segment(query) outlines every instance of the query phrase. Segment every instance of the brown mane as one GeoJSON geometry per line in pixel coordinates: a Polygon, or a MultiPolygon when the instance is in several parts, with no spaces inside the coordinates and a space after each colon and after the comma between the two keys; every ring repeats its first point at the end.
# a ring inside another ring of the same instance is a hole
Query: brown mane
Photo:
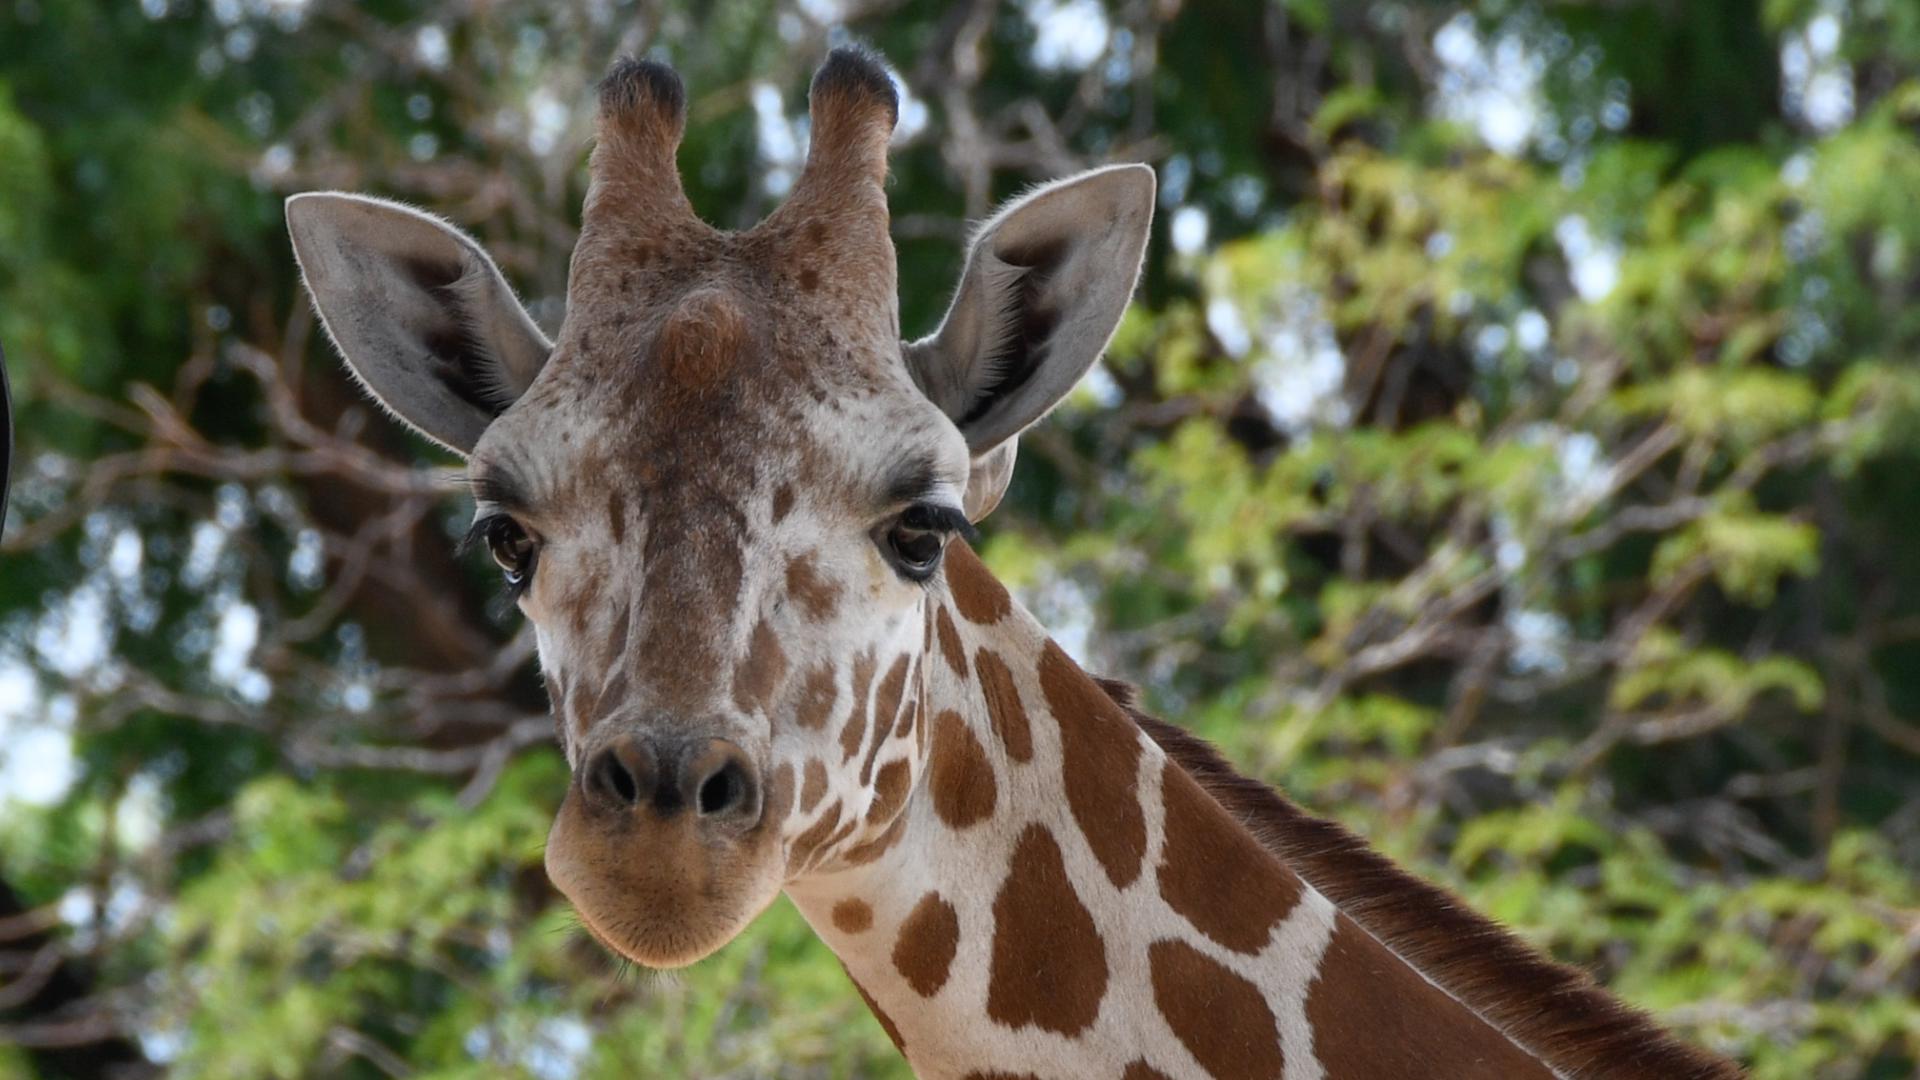
{"type": "Polygon", "coordinates": [[[1474,912],[1450,893],[1398,868],[1341,825],[1311,816],[1269,786],[1239,774],[1209,743],[1174,725],[1139,711],[1132,686],[1101,678],[1100,685],[1162,749],[1238,819],[1265,846],[1355,922],[1436,985],[1570,1079],[1615,1078],[1622,1080],[1736,1080],[1744,1074],[1733,1063],[1680,1042],[1640,1011],[1617,1000],[1583,971],[1551,961],[1491,920],[1474,912]]]}

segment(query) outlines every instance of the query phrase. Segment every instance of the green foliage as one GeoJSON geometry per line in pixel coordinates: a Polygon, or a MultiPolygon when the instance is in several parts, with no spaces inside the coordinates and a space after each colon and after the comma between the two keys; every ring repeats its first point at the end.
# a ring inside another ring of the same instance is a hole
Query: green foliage
{"type": "MultiPolygon", "coordinates": [[[[1766,1080],[1908,1076],[1920,1067],[1920,546],[1920,6],[1883,0],[1564,3],[1110,5],[1104,49],[1081,65],[1044,59],[1030,4],[964,11],[918,0],[852,15],[846,29],[889,52],[926,121],[896,145],[891,186],[908,333],[937,320],[959,259],[963,216],[1075,164],[1146,156],[1160,168],[1164,206],[1142,288],[1094,384],[1025,438],[1015,489],[985,527],[988,561],[1097,668],[1143,682],[1151,702],[1266,778],[1766,1080]],[[1518,63],[1526,135],[1490,149],[1488,65],[1518,63]],[[1787,59],[1846,88],[1848,107],[1817,117],[1787,59]]],[[[830,33],[814,5],[771,0],[603,5],[31,0],[0,8],[0,334],[22,403],[25,467],[0,553],[0,732],[9,746],[72,745],[72,778],[47,799],[0,802],[0,919],[34,912],[0,961],[54,947],[72,995],[0,1006],[0,1076],[100,1075],[112,1063],[166,1062],[181,1076],[902,1076],[908,1072],[827,951],[783,899],[718,956],[673,976],[617,971],[545,883],[541,847],[567,772],[547,742],[530,636],[450,548],[466,508],[430,452],[384,425],[337,370],[295,282],[278,205],[294,189],[352,187],[426,204],[474,229],[549,325],[564,297],[593,78],[619,49],[671,58],[693,92],[682,170],[694,205],[720,225],[748,224],[773,205],[806,80],[830,33]],[[72,1018],[107,1017],[77,1048],[58,1043],[72,1018]]]]}

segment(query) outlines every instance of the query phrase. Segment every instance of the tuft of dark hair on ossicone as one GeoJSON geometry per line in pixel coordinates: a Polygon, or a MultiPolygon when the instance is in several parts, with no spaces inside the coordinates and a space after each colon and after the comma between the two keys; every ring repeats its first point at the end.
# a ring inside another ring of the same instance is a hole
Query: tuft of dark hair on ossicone
{"type": "Polygon", "coordinates": [[[898,121],[898,93],[884,63],[876,53],[859,44],[847,44],[835,48],[815,74],[810,87],[810,96],[817,98],[837,93],[851,92],[884,104],[888,111],[890,125],[898,121]]]}
{"type": "Polygon", "coordinates": [[[676,118],[683,117],[686,106],[686,92],[681,79],[671,67],[656,61],[626,57],[617,61],[600,82],[598,94],[601,108],[609,112],[620,113],[643,107],[650,107],[663,111],[676,118]]]}

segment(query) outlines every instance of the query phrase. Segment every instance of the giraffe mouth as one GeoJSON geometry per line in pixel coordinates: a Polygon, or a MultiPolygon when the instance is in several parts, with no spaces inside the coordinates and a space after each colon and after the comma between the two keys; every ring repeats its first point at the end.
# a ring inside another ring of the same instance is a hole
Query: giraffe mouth
{"type": "Polygon", "coordinates": [[[549,879],[573,905],[587,931],[611,950],[648,968],[671,969],[697,962],[727,944],[770,904],[778,892],[780,876],[772,845],[763,839],[772,830],[757,829],[745,835],[704,833],[690,815],[663,822],[610,821],[590,812],[575,785],[555,819],[545,854],[549,879]]]}

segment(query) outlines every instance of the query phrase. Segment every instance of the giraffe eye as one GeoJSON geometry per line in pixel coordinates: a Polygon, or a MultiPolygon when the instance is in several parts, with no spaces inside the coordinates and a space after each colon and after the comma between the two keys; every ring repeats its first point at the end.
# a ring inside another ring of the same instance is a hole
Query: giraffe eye
{"type": "Polygon", "coordinates": [[[886,525],[881,541],[883,552],[901,575],[915,582],[927,581],[936,568],[948,537],[959,528],[954,519],[964,526],[966,517],[959,510],[923,503],[912,505],[886,525]]]}
{"type": "Polygon", "coordinates": [[[535,562],[536,544],[532,537],[513,519],[504,515],[494,517],[485,522],[484,536],[493,559],[500,566],[510,587],[516,589],[522,588],[530,577],[535,562]]]}

